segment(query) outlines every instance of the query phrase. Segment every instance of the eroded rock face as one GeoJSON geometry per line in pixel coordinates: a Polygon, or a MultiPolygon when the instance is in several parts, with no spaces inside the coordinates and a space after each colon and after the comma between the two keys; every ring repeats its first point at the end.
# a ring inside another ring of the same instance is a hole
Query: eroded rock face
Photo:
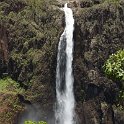
{"type": "Polygon", "coordinates": [[[114,112],[115,120],[115,124],[123,124],[124,120],[124,115],[123,117],[124,113],[123,110],[119,110],[115,109],[114,112]]]}
{"type": "Polygon", "coordinates": [[[0,68],[1,72],[0,70],[0,75],[1,77],[3,72],[4,74],[7,70],[7,66],[6,68],[7,65],[8,59],[8,38],[6,29],[1,25],[0,26],[0,68]]]}
{"type": "Polygon", "coordinates": [[[116,101],[116,97],[118,89],[119,88],[115,82],[105,76],[103,72],[103,67],[102,67],[104,63],[110,55],[120,49],[124,49],[124,38],[123,36],[124,32],[123,27],[124,13],[123,9],[124,5],[122,1],[121,6],[115,6],[115,3],[111,4],[99,2],[89,1],[82,0],[81,3],[81,8],[80,8],[76,11],[75,12],[75,18],[76,20],[74,38],[75,43],[74,56],[74,66],[75,88],[75,93],[77,104],[77,112],[79,113],[80,123],[80,124],[84,123],[85,124],[113,124],[115,123],[115,119],[113,110],[112,106],[116,101]],[[103,110],[101,105],[104,101],[105,102],[107,106],[104,110],[103,110]],[[118,16],[115,15],[118,13],[118,16]]]}

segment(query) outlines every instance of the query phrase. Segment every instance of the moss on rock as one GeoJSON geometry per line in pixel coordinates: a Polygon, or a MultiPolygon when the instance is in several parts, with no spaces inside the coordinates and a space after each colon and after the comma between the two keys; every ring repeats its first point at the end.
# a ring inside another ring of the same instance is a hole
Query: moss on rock
{"type": "Polygon", "coordinates": [[[1,79],[0,82],[0,124],[11,124],[15,123],[18,116],[19,112],[23,111],[23,106],[18,98],[18,94],[24,93],[23,89],[19,88],[19,87],[18,83],[14,81],[10,78],[3,78],[5,79],[1,79]]]}

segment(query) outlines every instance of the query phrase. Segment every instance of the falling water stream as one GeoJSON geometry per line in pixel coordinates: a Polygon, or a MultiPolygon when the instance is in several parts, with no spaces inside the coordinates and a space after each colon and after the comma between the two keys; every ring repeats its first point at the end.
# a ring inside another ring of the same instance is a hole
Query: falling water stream
{"type": "Polygon", "coordinates": [[[65,29],[62,35],[61,35],[58,47],[57,65],[56,72],[56,98],[57,96],[56,109],[55,114],[56,120],[56,124],[74,124],[74,108],[75,100],[74,102],[73,84],[74,81],[73,76],[72,64],[73,58],[73,40],[74,22],[73,13],[71,9],[67,7],[67,4],[65,4],[64,8],[61,10],[64,10],[65,15],[65,19],[66,25],[65,29]]]}

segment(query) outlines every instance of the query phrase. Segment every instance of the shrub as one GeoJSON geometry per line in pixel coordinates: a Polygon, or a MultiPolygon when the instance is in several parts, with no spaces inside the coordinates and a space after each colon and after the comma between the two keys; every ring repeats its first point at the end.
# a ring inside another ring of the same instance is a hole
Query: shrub
{"type": "Polygon", "coordinates": [[[116,3],[120,1],[121,0],[104,0],[107,2],[112,2],[116,3]]]}
{"type": "Polygon", "coordinates": [[[13,80],[9,77],[7,77],[3,79],[0,79],[0,92],[9,93],[15,94],[24,92],[24,91],[21,87],[20,89],[19,83],[13,80]]]}
{"type": "Polygon", "coordinates": [[[46,122],[42,121],[37,122],[33,121],[25,121],[25,123],[23,124],[48,124],[46,122]]]}
{"type": "Polygon", "coordinates": [[[109,77],[113,79],[119,80],[121,82],[120,89],[118,93],[117,100],[117,106],[120,106],[122,110],[123,108],[124,110],[124,83],[123,85],[124,77],[124,50],[121,50],[117,51],[117,53],[111,55],[104,65],[103,67],[104,69],[105,74],[109,77]]]}
{"type": "Polygon", "coordinates": [[[110,77],[117,79],[122,80],[124,81],[124,50],[121,50],[116,53],[111,55],[109,58],[106,62],[104,66],[104,70],[106,74],[110,77]]]}

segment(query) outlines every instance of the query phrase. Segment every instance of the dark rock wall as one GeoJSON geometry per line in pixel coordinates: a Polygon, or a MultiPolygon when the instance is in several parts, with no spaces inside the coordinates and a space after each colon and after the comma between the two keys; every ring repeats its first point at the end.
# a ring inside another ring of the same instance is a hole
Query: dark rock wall
{"type": "Polygon", "coordinates": [[[74,39],[75,43],[74,56],[74,64],[75,90],[75,96],[77,103],[77,112],[79,113],[80,123],[89,124],[114,124],[115,122],[114,114],[113,110],[112,105],[116,103],[116,97],[118,89],[117,82],[115,82],[105,76],[103,72],[103,65],[104,63],[111,54],[121,49],[124,49],[124,29],[123,31],[124,23],[124,6],[123,2],[117,3],[106,3],[108,2],[101,3],[99,2],[92,5],[87,6],[87,4],[85,7],[85,2],[80,3],[82,8],[79,8],[78,8],[75,13],[75,26],[74,39]],[[82,7],[82,3],[84,6],[82,7]]]}
{"type": "Polygon", "coordinates": [[[0,72],[0,76],[2,76],[2,74],[7,72],[7,68],[8,56],[8,38],[6,29],[1,25],[0,28],[0,70],[3,70],[1,71],[0,72]]]}

